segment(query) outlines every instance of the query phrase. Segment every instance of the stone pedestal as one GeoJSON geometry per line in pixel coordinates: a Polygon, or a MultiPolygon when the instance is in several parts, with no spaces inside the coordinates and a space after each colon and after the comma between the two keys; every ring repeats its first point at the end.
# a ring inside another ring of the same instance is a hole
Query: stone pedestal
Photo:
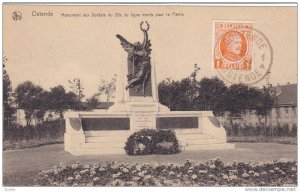
{"type": "MultiPolygon", "coordinates": [[[[72,112],[65,114],[66,123],[65,144],[65,150],[75,155],[116,154],[125,154],[124,147],[128,137],[135,132],[142,129],[173,129],[179,141],[181,150],[216,150],[233,149],[235,145],[226,143],[226,134],[225,130],[217,119],[213,116],[212,112],[202,111],[171,111],[165,106],[160,104],[158,100],[155,65],[152,57],[151,70],[151,79],[147,83],[148,87],[151,82],[151,89],[146,90],[151,90],[151,94],[147,91],[147,96],[133,96],[138,94],[133,94],[133,90],[126,90],[128,69],[128,65],[124,63],[120,63],[118,67],[117,82],[116,100],[114,105],[110,107],[108,111],[102,112],[72,112]]],[[[128,59],[124,57],[124,62],[128,59]]],[[[149,57],[147,62],[150,62],[149,57]]]]}

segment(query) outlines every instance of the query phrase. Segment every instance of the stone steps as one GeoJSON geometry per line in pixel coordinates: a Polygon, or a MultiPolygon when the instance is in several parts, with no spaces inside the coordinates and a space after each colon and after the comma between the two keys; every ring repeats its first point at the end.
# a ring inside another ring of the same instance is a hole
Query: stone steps
{"type": "Polygon", "coordinates": [[[119,142],[124,143],[126,142],[128,137],[126,136],[116,136],[112,137],[98,136],[88,136],[85,138],[85,142],[88,143],[102,143],[107,142],[112,143],[119,142]]]}
{"type": "Polygon", "coordinates": [[[210,139],[214,139],[214,136],[209,134],[203,134],[198,133],[194,134],[176,134],[177,139],[180,140],[199,140],[199,139],[203,140],[210,139]]]}
{"type": "MultiPolygon", "coordinates": [[[[133,132],[129,131],[85,131],[85,143],[82,143],[78,150],[78,154],[126,154],[125,149],[124,151],[125,143],[128,138],[133,132]]],[[[232,144],[224,143],[224,141],[220,139],[216,138],[211,134],[205,133],[204,134],[200,133],[199,129],[183,129],[181,130],[175,130],[176,136],[179,141],[179,144],[182,151],[191,150],[204,150],[227,149],[233,149],[234,145],[232,144]]]]}
{"type": "Polygon", "coordinates": [[[96,143],[85,143],[81,144],[81,148],[90,149],[106,149],[108,150],[112,148],[121,148],[123,149],[125,147],[125,143],[124,142],[120,143],[114,142],[98,142],[96,143]]]}

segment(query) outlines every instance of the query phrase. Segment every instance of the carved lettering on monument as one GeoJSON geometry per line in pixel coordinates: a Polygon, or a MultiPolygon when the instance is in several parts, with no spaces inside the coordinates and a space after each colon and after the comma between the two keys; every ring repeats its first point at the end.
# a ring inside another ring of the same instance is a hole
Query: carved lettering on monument
{"type": "Polygon", "coordinates": [[[136,112],[134,115],[134,120],[135,128],[138,129],[149,129],[153,128],[153,114],[150,112],[136,112]]]}

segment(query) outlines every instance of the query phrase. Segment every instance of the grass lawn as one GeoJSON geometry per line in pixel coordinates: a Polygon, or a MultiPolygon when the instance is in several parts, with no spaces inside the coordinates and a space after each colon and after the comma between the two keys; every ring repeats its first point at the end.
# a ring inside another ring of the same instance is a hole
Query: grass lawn
{"type": "Polygon", "coordinates": [[[37,139],[27,140],[29,141],[23,140],[19,141],[15,142],[16,141],[10,141],[8,140],[3,142],[3,150],[19,149],[23,149],[28,148],[37,147],[45,145],[54,144],[59,144],[64,143],[64,138],[62,137],[58,137],[60,138],[44,138],[39,140],[37,139]]]}
{"type": "Polygon", "coordinates": [[[284,157],[289,159],[296,160],[297,158],[297,145],[282,144],[274,143],[235,143],[237,149],[231,150],[199,151],[186,151],[173,155],[155,155],[139,156],[117,155],[98,155],[74,156],[64,151],[63,144],[59,144],[47,145],[39,147],[25,149],[9,150],[3,152],[3,186],[31,186],[35,185],[34,179],[36,178],[41,170],[49,169],[61,162],[68,164],[78,161],[91,164],[96,162],[100,163],[104,163],[108,161],[112,161],[134,163],[152,163],[156,162],[160,164],[163,163],[183,163],[187,159],[192,159],[196,161],[204,162],[215,157],[220,157],[224,162],[241,161],[247,162],[252,161],[261,161],[263,162],[270,161],[284,157]]]}

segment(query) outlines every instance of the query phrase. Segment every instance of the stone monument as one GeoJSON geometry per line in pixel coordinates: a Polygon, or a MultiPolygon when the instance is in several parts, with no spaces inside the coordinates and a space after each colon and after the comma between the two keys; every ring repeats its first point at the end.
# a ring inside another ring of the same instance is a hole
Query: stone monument
{"type": "Polygon", "coordinates": [[[132,133],[142,129],[170,129],[174,130],[179,141],[181,150],[216,150],[233,149],[235,145],[226,143],[226,133],[221,124],[211,111],[170,111],[167,106],[161,105],[158,101],[157,85],[155,77],[155,66],[151,61],[151,44],[148,35],[150,25],[146,22],[140,22],[140,29],[144,35],[144,39],[142,43],[138,42],[132,43],[128,42],[125,38],[120,35],[116,35],[127,55],[127,63],[120,63],[118,68],[117,81],[116,101],[114,105],[110,107],[108,111],[100,112],[69,112],[65,114],[66,123],[65,144],[65,150],[75,155],[96,154],[125,154],[124,146],[127,139],[132,133]]]}

